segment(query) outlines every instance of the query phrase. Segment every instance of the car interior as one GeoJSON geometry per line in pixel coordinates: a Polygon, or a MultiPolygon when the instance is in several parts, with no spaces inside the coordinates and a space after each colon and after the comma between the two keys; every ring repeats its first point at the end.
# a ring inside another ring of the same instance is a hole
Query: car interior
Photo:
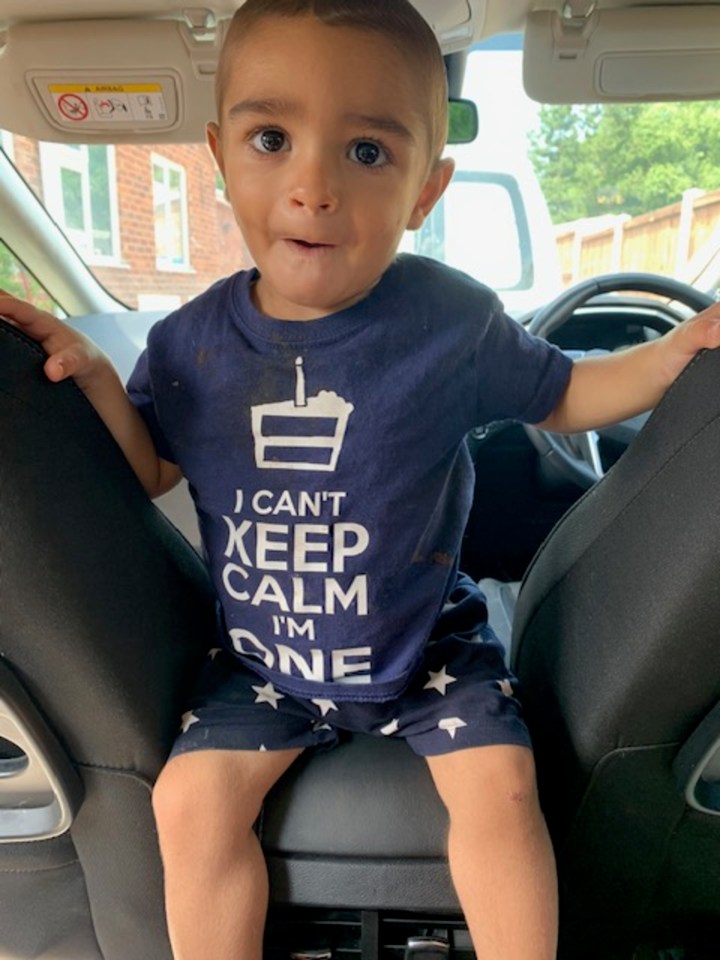
{"type": "MultiPolygon", "coordinates": [[[[486,589],[491,621],[505,640],[534,743],[541,798],[559,864],[561,960],[715,960],[720,949],[720,614],[718,470],[720,466],[720,355],[710,351],[696,357],[652,414],[596,432],[564,438],[509,422],[481,424],[467,437],[478,477],[460,565],[486,589]]],[[[150,502],[103,424],[74,383],[51,384],[43,375],[43,351],[12,325],[0,324],[0,960],[171,960],[162,901],[162,873],[150,802],[152,787],[173,742],[189,689],[214,633],[215,603],[185,491],[150,502]]],[[[447,818],[424,763],[403,742],[350,735],[336,750],[301,758],[271,791],[257,824],[272,883],[265,952],[267,959],[381,960],[475,956],[446,865],[447,818]]],[[[214,0],[208,8],[183,8],[171,0],[0,0],[0,129],[47,142],[124,144],[201,141],[214,108],[212,83],[219,45],[237,0],[214,0]],[[147,124],[98,118],[83,126],[57,108],[57,90],[133,81],[162,86],[167,111],[147,124]]],[[[451,97],[462,98],[466,52],[475,44],[506,34],[523,34],[523,79],[530,97],[553,104],[720,99],[720,4],[610,0],[413,0],[432,25],[446,57],[451,97]]],[[[127,310],[97,283],[0,150],[0,238],[53,295],[66,317],[108,350],[125,377],[161,310],[127,310]]],[[[716,300],[712,288],[638,270],[607,273],[578,282],[520,318],[533,332],[570,351],[613,350],[657,336],[716,300]]]]}

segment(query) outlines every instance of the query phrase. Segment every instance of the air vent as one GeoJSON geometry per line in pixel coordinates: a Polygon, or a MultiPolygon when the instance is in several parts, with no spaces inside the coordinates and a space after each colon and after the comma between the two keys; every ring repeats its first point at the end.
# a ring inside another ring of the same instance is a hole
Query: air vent
{"type": "Polygon", "coordinates": [[[438,916],[398,915],[384,915],[380,914],[380,960],[403,960],[405,952],[405,945],[410,937],[421,936],[436,936],[447,941],[450,945],[450,960],[475,960],[475,954],[472,949],[469,933],[463,919],[438,916]]]}
{"type": "Polygon", "coordinates": [[[461,918],[427,914],[403,914],[372,911],[295,909],[278,907],[271,911],[268,920],[264,956],[265,960],[288,960],[293,954],[310,957],[329,954],[332,960],[404,960],[406,943],[410,937],[438,935],[450,943],[450,960],[475,960],[467,927],[461,918]]]}
{"type": "Polygon", "coordinates": [[[288,960],[294,954],[306,954],[312,956],[312,952],[329,951],[333,960],[363,960],[362,945],[362,915],[361,911],[311,910],[274,909],[268,916],[264,954],[264,960],[288,960]]]}

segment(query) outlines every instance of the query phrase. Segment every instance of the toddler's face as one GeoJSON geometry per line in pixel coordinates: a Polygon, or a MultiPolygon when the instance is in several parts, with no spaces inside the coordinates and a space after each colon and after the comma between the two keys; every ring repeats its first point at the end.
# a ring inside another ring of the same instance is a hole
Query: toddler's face
{"type": "Polygon", "coordinates": [[[266,314],[285,319],[314,319],[351,305],[366,296],[391,262],[405,228],[418,228],[452,174],[449,161],[431,166],[424,78],[414,77],[408,63],[388,39],[375,32],[327,26],[310,17],[265,19],[234,49],[223,97],[220,127],[209,125],[208,139],[223,174],[235,216],[261,275],[255,290],[257,306],[266,314]]]}

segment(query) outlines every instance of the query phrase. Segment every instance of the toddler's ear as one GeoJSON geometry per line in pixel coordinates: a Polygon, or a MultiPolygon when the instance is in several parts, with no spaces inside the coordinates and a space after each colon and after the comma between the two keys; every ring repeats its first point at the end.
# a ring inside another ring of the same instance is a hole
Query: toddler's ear
{"type": "Polygon", "coordinates": [[[418,230],[430,212],[445,190],[453,174],[455,165],[453,159],[445,158],[437,161],[422,189],[409,219],[406,230],[418,230]]]}
{"type": "Polygon", "coordinates": [[[213,122],[208,122],[206,126],[206,139],[209,147],[215,159],[217,166],[224,177],[224,162],[220,129],[217,123],[213,122]]]}

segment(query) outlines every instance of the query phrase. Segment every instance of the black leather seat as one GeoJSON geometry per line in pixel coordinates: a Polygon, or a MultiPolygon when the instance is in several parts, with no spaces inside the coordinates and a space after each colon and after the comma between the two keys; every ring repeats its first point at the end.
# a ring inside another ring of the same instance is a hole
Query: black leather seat
{"type": "Polygon", "coordinates": [[[537,554],[523,584],[514,616],[514,665],[522,683],[524,704],[535,744],[542,798],[560,862],[563,958],[629,957],[628,947],[645,937],[669,945],[695,942],[703,957],[717,957],[720,949],[720,801],[714,786],[720,777],[714,758],[720,737],[720,585],[720,351],[701,354],[672,387],[639,436],[617,465],[566,514],[537,554]]]}
{"type": "Polygon", "coordinates": [[[113,441],[79,390],[70,382],[53,386],[43,376],[41,351],[11,326],[0,325],[0,738],[0,910],[0,956],[13,960],[50,957],[65,960],[169,960],[161,891],[161,875],[149,793],[174,735],[188,679],[206,648],[215,610],[202,562],[146,497],[113,441]],[[72,823],[68,831],[53,837],[53,809],[68,805],[72,823]],[[23,805],[45,808],[44,824],[22,819],[23,805]],[[49,783],[27,782],[27,774],[46,765],[49,783]]]}

